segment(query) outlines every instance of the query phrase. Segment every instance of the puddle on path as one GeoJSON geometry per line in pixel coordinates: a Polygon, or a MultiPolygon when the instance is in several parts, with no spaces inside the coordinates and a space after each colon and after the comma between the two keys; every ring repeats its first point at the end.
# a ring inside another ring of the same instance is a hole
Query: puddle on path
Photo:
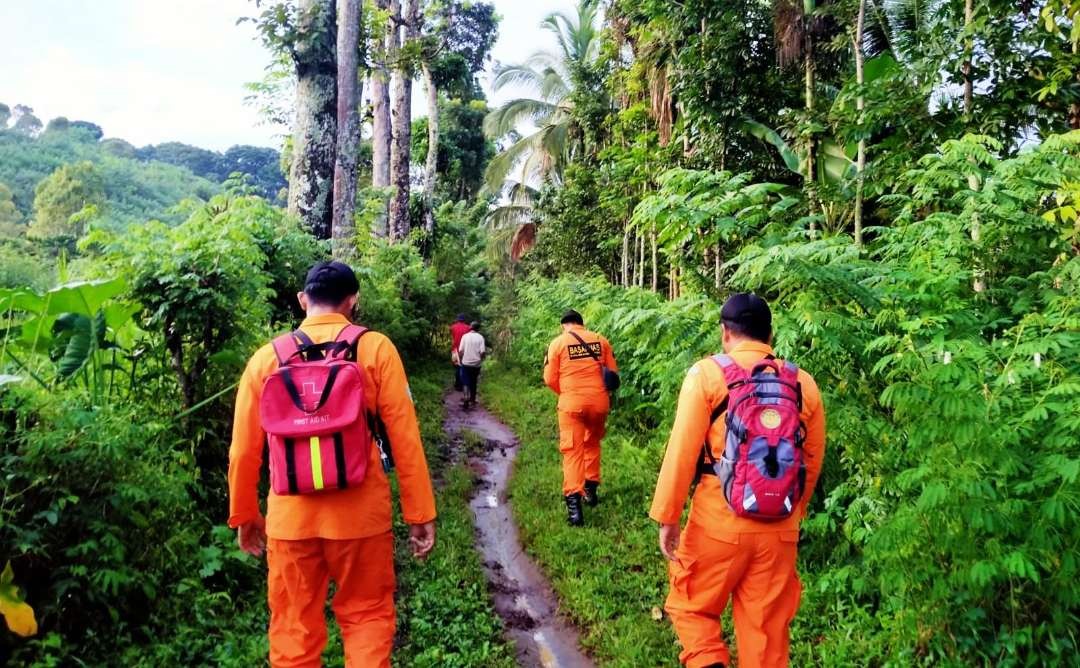
{"type": "Polygon", "coordinates": [[[514,433],[480,406],[465,412],[461,407],[460,394],[451,392],[445,396],[446,416],[445,429],[453,441],[463,431],[471,431],[486,442],[483,455],[470,457],[470,464],[481,480],[470,503],[476,528],[477,542],[497,611],[503,619],[508,632],[517,644],[519,665],[529,668],[590,668],[594,665],[578,648],[577,631],[557,617],[557,603],[550,586],[535,564],[523,551],[507,498],[507,488],[518,443],[514,433]]]}

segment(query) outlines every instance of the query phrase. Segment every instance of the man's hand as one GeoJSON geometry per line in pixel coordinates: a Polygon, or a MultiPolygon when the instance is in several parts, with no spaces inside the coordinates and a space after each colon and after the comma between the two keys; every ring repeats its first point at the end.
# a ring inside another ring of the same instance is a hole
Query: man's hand
{"type": "Polygon", "coordinates": [[[242,524],[238,527],[238,543],[241,550],[256,557],[261,557],[265,550],[267,539],[265,529],[265,520],[261,515],[258,518],[249,522],[242,524]]]}
{"type": "Polygon", "coordinates": [[[427,558],[435,545],[435,523],[433,521],[422,524],[409,525],[409,542],[414,558],[422,561],[427,558]]]}
{"type": "Polygon", "coordinates": [[[677,561],[676,552],[679,544],[680,532],[680,528],[678,524],[661,524],[659,531],[659,547],[664,557],[671,561],[677,561]]]}

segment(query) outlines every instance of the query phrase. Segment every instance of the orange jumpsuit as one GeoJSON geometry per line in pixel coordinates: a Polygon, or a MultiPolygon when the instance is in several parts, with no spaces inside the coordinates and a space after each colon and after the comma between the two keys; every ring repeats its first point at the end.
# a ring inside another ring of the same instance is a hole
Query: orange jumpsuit
{"type": "MultiPolygon", "coordinates": [[[[600,482],[600,445],[605,432],[606,419],[610,408],[610,398],[604,386],[599,362],[567,331],[552,340],[545,358],[544,375],[545,384],[558,394],[558,411],[560,434],[560,449],[563,459],[563,495],[583,493],[585,480],[600,482]]],[[[608,368],[617,372],[617,367],[610,343],[602,336],[575,325],[570,329],[584,340],[608,368]]]]}
{"type": "MultiPolygon", "coordinates": [[[[665,606],[682,646],[680,661],[691,668],[722,662],[730,666],[730,654],[723,638],[720,617],[731,598],[740,668],[772,668],[788,665],[789,627],[799,606],[802,588],[795,568],[799,526],[820,473],[825,449],[825,415],[820,393],[812,377],[800,369],[799,376],[803,397],[802,419],[808,430],[803,451],[807,469],[806,491],[793,515],[783,521],[767,523],[735,516],[723,496],[717,477],[704,474],[696,488],[689,518],[680,538],[676,561],[669,564],[670,591],[665,606]]],[[[649,515],[661,524],[678,524],[707,438],[713,453],[722,452],[726,429],[723,416],[710,426],[711,411],[728,395],[722,369],[709,359],[692,366],[682,386],[677,412],[649,515]]],[[[766,343],[741,342],[729,354],[739,365],[748,368],[773,351],[766,343]]]]}
{"type": "MultiPolygon", "coordinates": [[[[270,618],[270,664],[275,668],[321,666],[320,656],[328,638],[324,609],[330,579],[337,585],[332,607],[342,632],[347,666],[361,668],[389,665],[395,627],[391,486],[380,462],[378,449],[372,446],[367,475],[359,486],[321,494],[291,496],[269,493],[266,520],[270,618]]],[[[434,499],[416,415],[402,362],[392,342],[382,334],[370,331],[358,341],[357,359],[364,372],[365,394],[370,413],[377,410],[386,427],[396,464],[404,522],[421,525],[436,518],[434,499]]],[[[271,345],[260,348],[250,360],[241,379],[237,395],[229,467],[230,508],[229,527],[237,527],[261,516],[257,489],[266,438],[260,424],[258,405],[264,380],[279,366],[271,345]]],[[[333,340],[348,321],[342,315],[330,314],[305,318],[300,328],[316,343],[333,340]]]]}

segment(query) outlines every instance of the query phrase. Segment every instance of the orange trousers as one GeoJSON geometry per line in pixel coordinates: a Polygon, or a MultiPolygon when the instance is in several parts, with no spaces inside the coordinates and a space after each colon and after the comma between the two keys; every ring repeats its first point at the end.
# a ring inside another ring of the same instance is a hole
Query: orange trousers
{"type": "Polygon", "coordinates": [[[562,455],[563,481],[563,494],[568,495],[584,492],[584,484],[586,480],[600,482],[600,448],[605,432],[607,414],[584,410],[572,411],[558,410],[560,437],[559,449],[562,455]]]}
{"type": "Polygon", "coordinates": [[[377,536],[348,540],[311,539],[299,540],[268,539],[267,554],[269,575],[268,594],[271,615],[269,631],[270,663],[273,668],[317,668],[321,666],[321,654],[327,642],[325,607],[330,580],[337,586],[331,607],[342,634],[346,664],[350,668],[388,667],[396,626],[394,600],[393,535],[389,532],[377,536]]]}
{"type": "Polygon", "coordinates": [[[665,605],[683,649],[679,660],[689,668],[698,668],[719,662],[731,666],[731,656],[723,637],[720,618],[731,599],[739,668],[780,668],[789,665],[789,628],[798,608],[801,596],[801,586],[796,569],[798,533],[791,531],[764,533],[728,533],[719,538],[706,535],[701,527],[691,523],[684,529],[676,555],[678,559],[669,565],[670,591],[665,605]]]}

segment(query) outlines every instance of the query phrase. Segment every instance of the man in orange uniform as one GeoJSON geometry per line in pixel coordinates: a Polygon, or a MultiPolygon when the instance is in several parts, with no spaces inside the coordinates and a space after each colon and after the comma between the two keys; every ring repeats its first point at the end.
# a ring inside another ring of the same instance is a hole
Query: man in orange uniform
{"type": "Polygon", "coordinates": [[[558,396],[558,414],[560,434],[560,449],[563,459],[563,489],[570,525],[581,526],[584,521],[583,500],[591,506],[597,505],[600,480],[600,447],[610,406],[610,398],[603,381],[602,365],[615,372],[617,368],[610,343],[604,337],[585,329],[581,314],[569,309],[561,319],[563,333],[552,341],[545,358],[544,381],[558,396]]]}
{"type": "MultiPolygon", "coordinates": [[[[801,420],[806,429],[803,454],[806,465],[805,491],[790,517],[772,523],[736,516],[727,503],[716,475],[702,475],[695,492],[688,522],[680,538],[679,523],[687,497],[702,460],[703,446],[707,437],[711,453],[723,452],[726,433],[724,418],[712,420],[713,413],[729,394],[721,366],[708,359],[695,363],[683,383],[676,415],[649,515],[660,524],[660,548],[669,563],[670,591],[665,606],[683,648],[680,661],[690,668],[730,665],[729,649],[723,640],[720,617],[731,598],[740,668],[774,668],[788,665],[789,627],[799,605],[801,586],[795,567],[800,523],[821,470],[825,445],[825,418],[821,395],[811,375],[799,370],[802,397],[801,420]]],[[[771,312],[765,301],[753,294],[735,294],[725,304],[722,310],[724,352],[746,370],[772,354],[771,312]]]]}
{"type": "MultiPolygon", "coordinates": [[[[250,360],[241,379],[237,396],[229,470],[230,506],[229,526],[237,529],[241,549],[259,557],[266,548],[268,569],[270,663],[274,668],[317,667],[328,636],[324,610],[330,579],[337,584],[332,606],[343,637],[346,665],[357,668],[388,667],[395,630],[393,547],[390,486],[380,461],[379,448],[372,447],[366,478],[355,487],[318,494],[298,495],[269,495],[265,522],[260,511],[257,489],[266,437],[260,424],[259,403],[264,381],[279,365],[271,345],[261,347],[250,360]]],[[[372,331],[359,339],[356,360],[362,369],[368,411],[383,420],[396,463],[404,521],[409,524],[412,553],[417,558],[424,559],[435,545],[434,499],[417,420],[402,362],[390,339],[372,331]]],[[[331,342],[348,323],[356,304],[359,286],[352,269],[340,262],[315,264],[298,299],[307,316],[299,327],[315,343],[331,342]]]]}

